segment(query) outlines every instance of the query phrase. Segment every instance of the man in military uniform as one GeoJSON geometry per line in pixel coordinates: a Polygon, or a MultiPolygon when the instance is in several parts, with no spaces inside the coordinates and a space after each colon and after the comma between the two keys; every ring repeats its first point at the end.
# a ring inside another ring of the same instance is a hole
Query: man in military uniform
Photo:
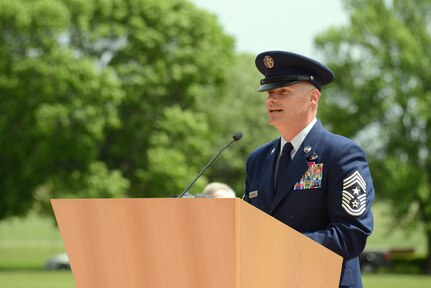
{"type": "Polygon", "coordinates": [[[269,124],[280,132],[281,137],[265,144],[252,152],[247,161],[246,168],[247,173],[244,200],[307,236],[343,257],[343,263],[340,282],[340,287],[362,287],[361,277],[358,257],[364,249],[367,237],[371,234],[373,227],[373,219],[371,207],[374,197],[374,189],[366,156],[358,144],[347,138],[328,132],[317,117],[318,106],[322,86],[331,82],[334,77],[333,72],[326,66],[312,59],[294,53],[278,51],[269,51],[257,55],[256,66],[264,76],[258,91],[267,93],[266,105],[269,124]]]}

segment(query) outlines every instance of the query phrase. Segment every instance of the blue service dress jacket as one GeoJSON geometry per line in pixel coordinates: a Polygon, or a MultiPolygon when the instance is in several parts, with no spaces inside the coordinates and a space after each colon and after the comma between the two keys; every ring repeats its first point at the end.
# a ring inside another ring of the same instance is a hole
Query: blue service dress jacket
{"type": "Polygon", "coordinates": [[[304,140],[285,172],[275,195],[274,172],[280,147],[280,138],[265,144],[250,154],[246,166],[246,180],[244,200],[319,243],[343,257],[343,264],[340,282],[340,287],[362,287],[359,260],[358,256],[362,253],[365,246],[367,237],[371,234],[373,227],[373,218],[371,207],[374,197],[374,189],[366,156],[360,146],[350,139],[328,132],[318,120],[304,140]]]}

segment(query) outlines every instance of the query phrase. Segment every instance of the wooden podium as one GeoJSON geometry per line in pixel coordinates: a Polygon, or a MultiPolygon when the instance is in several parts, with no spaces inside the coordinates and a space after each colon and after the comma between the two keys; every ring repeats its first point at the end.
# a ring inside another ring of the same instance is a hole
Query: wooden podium
{"type": "Polygon", "coordinates": [[[338,287],[340,277],[342,258],[282,223],[240,199],[172,198],[164,199],[55,199],[51,201],[70,262],[77,288],[234,288],[338,287]]]}

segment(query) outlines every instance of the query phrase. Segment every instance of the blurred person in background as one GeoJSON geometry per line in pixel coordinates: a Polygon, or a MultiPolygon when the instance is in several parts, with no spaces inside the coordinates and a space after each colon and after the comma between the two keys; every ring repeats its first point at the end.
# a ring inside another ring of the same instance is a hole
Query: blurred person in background
{"type": "Polygon", "coordinates": [[[204,197],[213,198],[235,198],[236,194],[235,193],[231,187],[224,183],[216,182],[212,182],[205,186],[205,187],[202,194],[204,197]]]}

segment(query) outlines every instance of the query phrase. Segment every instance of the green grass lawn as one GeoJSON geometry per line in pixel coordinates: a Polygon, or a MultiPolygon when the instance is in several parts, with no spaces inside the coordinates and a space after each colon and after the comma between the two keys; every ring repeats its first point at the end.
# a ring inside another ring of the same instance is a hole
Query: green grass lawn
{"type": "Polygon", "coordinates": [[[28,218],[24,219],[15,218],[0,222],[0,270],[5,269],[42,269],[47,259],[55,254],[64,252],[64,246],[59,232],[52,220],[44,219],[31,214],[28,218]]]}
{"type": "Polygon", "coordinates": [[[72,277],[72,273],[69,271],[54,271],[32,270],[0,270],[0,287],[15,288],[72,288],[76,287],[72,277]]]}
{"type": "Polygon", "coordinates": [[[41,218],[31,214],[27,219],[11,219],[0,223],[0,287],[15,288],[70,288],[75,287],[72,275],[70,271],[47,271],[43,270],[46,260],[53,255],[64,252],[64,246],[59,232],[57,228],[51,220],[41,218]]]}
{"type": "MultiPolygon", "coordinates": [[[[27,219],[11,219],[0,223],[0,287],[15,288],[55,288],[66,288],[75,287],[71,271],[48,271],[42,270],[47,259],[55,254],[64,252],[64,246],[58,230],[51,220],[44,219],[31,214],[27,219]]],[[[421,253],[425,253],[425,237],[420,229],[413,230],[406,234],[400,227],[391,231],[387,229],[390,220],[385,206],[378,204],[374,208],[376,226],[373,235],[369,239],[366,250],[382,250],[392,248],[402,248],[413,247],[415,251],[421,253]]],[[[413,275],[379,274],[363,274],[364,288],[396,288],[400,287],[431,288],[431,276],[413,275]]]]}
{"type": "Polygon", "coordinates": [[[363,284],[364,288],[407,288],[405,287],[414,288],[431,288],[431,276],[417,275],[390,274],[363,274],[363,284]]]}

